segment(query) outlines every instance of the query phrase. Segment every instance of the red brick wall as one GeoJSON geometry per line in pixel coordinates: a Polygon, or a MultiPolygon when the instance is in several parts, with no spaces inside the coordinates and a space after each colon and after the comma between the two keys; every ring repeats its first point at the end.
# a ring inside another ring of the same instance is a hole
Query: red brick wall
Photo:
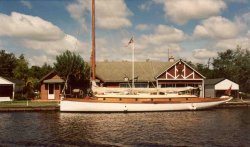
{"type": "MultiPolygon", "coordinates": [[[[41,95],[40,93],[41,100],[48,100],[48,89],[47,85],[43,83],[41,86],[41,90],[40,88],[41,92],[41,95]]],[[[60,96],[61,86],[60,88],[59,84],[55,84],[54,95],[55,93],[55,99],[52,100],[60,100],[60,96]]]]}
{"type": "MultiPolygon", "coordinates": [[[[40,96],[41,100],[49,100],[48,97],[48,84],[43,83],[43,81],[41,82],[40,93],[41,91],[40,96]]],[[[60,84],[56,83],[55,84],[54,91],[55,97],[56,98],[52,100],[60,100],[60,94],[61,88],[60,84]]],[[[61,79],[57,74],[53,73],[52,73],[49,75],[44,79],[42,80],[55,79],[61,79]]]]}

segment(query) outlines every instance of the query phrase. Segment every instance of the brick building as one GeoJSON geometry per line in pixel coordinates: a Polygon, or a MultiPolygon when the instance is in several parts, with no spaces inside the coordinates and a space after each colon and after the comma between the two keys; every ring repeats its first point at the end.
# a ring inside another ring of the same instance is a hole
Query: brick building
{"type": "Polygon", "coordinates": [[[60,95],[63,87],[64,81],[61,77],[57,75],[58,74],[54,71],[51,71],[51,72],[44,76],[40,81],[40,96],[41,100],[60,100],[60,95]]]}
{"type": "MultiPolygon", "coordinates": [[[[153,61],[139,62],[135,62],[135,87],[185,87],[190,86],[195,87],[200,89],[200,96],[204,98],[204,81],[205,77],[181,59],[177,61],[165,62],[153,61]]],[[[97,81],[100,86],[107,87],[131,87],[132,71],[132,62],[122,61],[119,62],[115,61],[106,61],[102,62],[96,62],[96,75],[97,81]]]]}

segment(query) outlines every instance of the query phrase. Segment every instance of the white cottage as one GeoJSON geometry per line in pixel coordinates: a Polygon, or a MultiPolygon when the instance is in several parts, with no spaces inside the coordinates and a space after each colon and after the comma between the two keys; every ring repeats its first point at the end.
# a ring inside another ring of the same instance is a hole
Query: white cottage
{"type": "Polygon", "coordinates": [[[223,78],[218,78],[216,79],[205,79],[205,97],[219,97],[225,94],[225,91],[229,89],[230,87],[231,89],[231,95],[234,97],[238,97],[239,87],[240,86],[236,83],[227,79],[223,78]]]}
{"type": "Polygon", "coordinates": [[[14,96],[15,85],[14,83],[10,81],[5,79],[6,78],[0,77],[0,102],[3,101],[9,101],[13,100],[14,96]]]}

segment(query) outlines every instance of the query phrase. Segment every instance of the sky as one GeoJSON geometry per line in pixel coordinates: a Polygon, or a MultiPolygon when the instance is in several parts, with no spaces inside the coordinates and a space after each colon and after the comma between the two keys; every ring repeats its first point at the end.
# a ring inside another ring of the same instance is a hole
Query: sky
{"type": "MultiPolygon", "coordinates": [[[[206,64],[209,58],[216,58],[218,52],[222,52],[228,49],[236,49],[237,45],[250,51],[250,0],[96,0],[96,57],[97,61],[131,61],[132,55],[132,48],[127,44],[133,35],[135,46],[135,60],[140,61],[152,60],[163,61],[168,61],[168,56],[172,56],[176,59],[181,59],[199,63],[206,64]]],[[[80,54],[87,63],[90,59],[91,45],[91,0],[0,0],[0,48],[9,53],[13,53],[17,56],[24,54],[31,67],[34,65],[41,66],[45,63],[53,65],[57,56],[67,50],[80,54]]]]}

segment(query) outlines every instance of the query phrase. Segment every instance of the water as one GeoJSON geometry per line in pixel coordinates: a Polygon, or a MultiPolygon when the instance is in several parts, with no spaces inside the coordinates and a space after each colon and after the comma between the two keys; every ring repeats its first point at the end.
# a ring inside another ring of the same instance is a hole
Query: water
{"type": "Polygon", "coordinates": [[[205,146],[209,147],[220,146],[241,146],[246,147],[250,145],[250,108],[241,108],[239,109],[217,109],[205,111],[190,111],[143,113],[104,113],[100,114],[96,113],[71,113],[49,112],[24,112],[0,113],[0,144],[3,146],[137,146],[142,147],[147,146],[151,146],[155,147],[160,146],[205,146]]]}

